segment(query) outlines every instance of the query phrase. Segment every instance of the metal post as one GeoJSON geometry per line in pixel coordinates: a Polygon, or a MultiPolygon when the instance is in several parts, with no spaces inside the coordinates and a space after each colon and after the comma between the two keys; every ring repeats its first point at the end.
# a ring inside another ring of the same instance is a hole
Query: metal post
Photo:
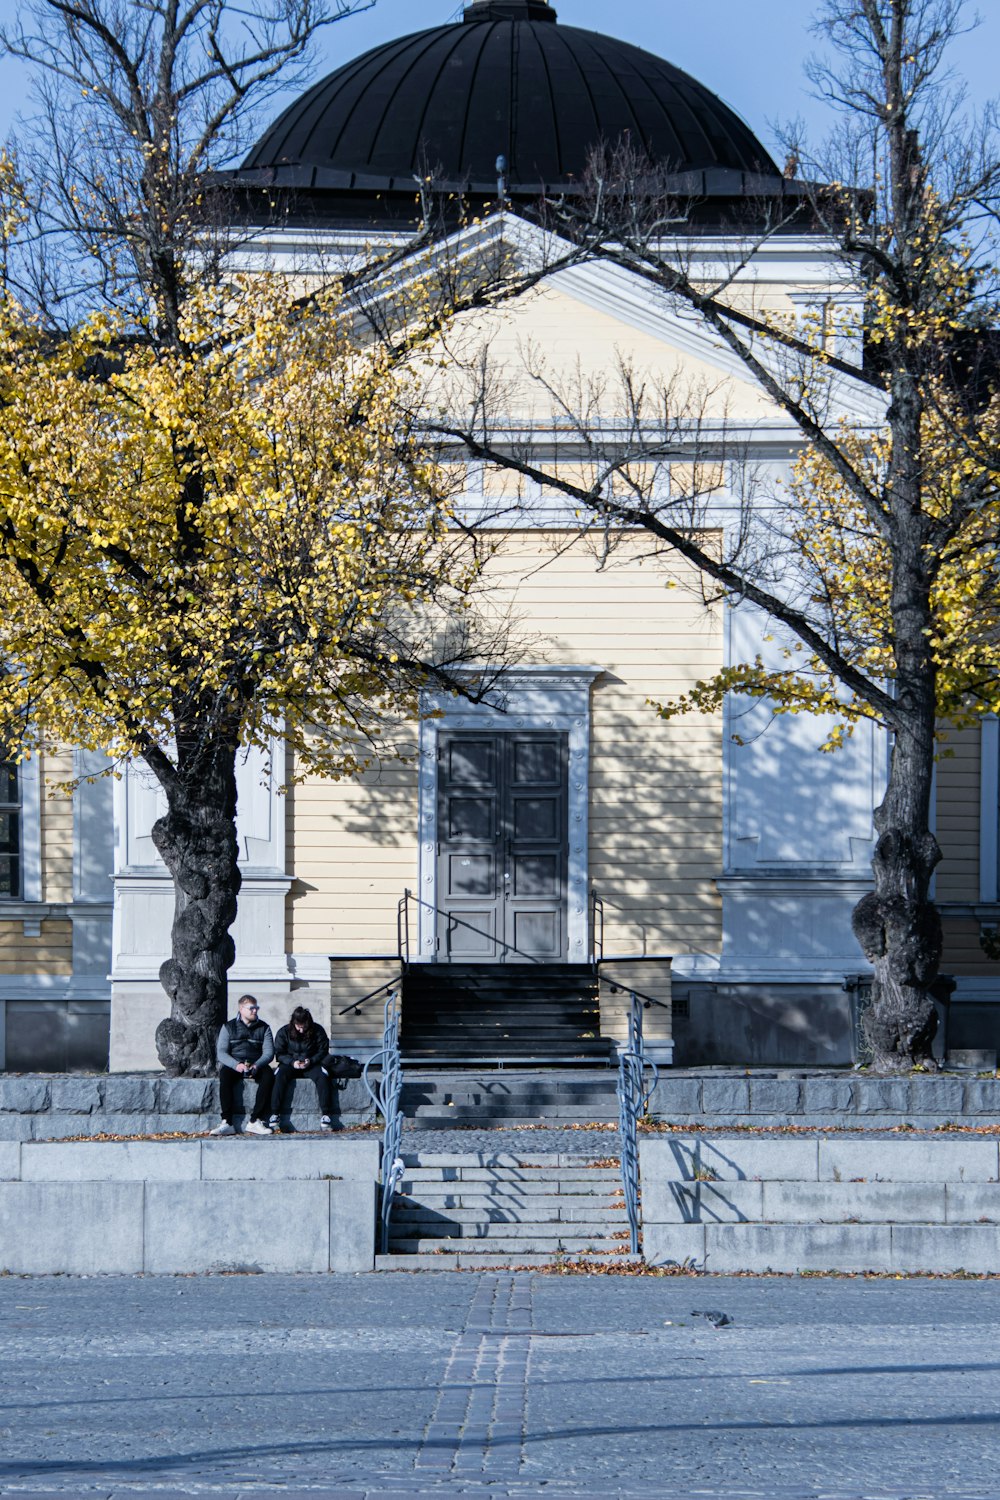
{"type": "Polygon", "coordinates": [[[656,1065],[646,1059],[643,1040],[643,1005],[634,990],[631,994],[627,1045],[619,1051],[619,1073],[618,1090],[621,1145],[621,1171],[626,1210],[629,1222],[631,1254],[637,1256],[640,1250],[640,1184],[638,1150],[638,1120],[645,1113],[659,1080],[656,1065]],[[644,1085],[644,1074],[647,1067],[652,1071],[653,1081],[647,1092],[644,1085]]]}
{"type": "Polygon", "coordinates": [[[403,1078],[399,1042],[400,1006],[398,990],[389,993],[384,1009],[383,1046],[364,1063],[363,1078],[368,1093],[384,1122],[382,1159],[381,1254],[388,1253],[390,1219],[395,1196],[404,1171],[401,1149],[403,1117],[400,1105],[403,1078]],[[373,1088],[368,1071],[377,1060],[381,1060],[381,1074],[377,1090],[373,1088]]]}

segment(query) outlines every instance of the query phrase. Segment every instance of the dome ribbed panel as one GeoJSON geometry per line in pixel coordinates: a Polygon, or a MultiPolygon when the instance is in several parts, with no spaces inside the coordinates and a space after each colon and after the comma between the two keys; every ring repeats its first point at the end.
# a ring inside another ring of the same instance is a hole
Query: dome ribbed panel
{"type": "Polygon", "coordinates": [[[465,32],[479,35],[480,52],[476,74],[469,77],[469,87],[466,97],[466,124],[462,155],[455,160],[450,180],[462,180],[474,174],[476,180],[488,182],[496,178],[495,162],[501,153],[512,161],[514,148],[511,133],[512,110],[511,23],[494,22],[461,27],[465,32]]]}
{"type": "Polygon", "coordinates": [[[323,80],[286,110],[247,159],[248,169],[292,163],[332,169],[402,186],[425,161],[448,182],[490,183],[498,154],[507,156],[510,186],[528,191],[580,178],[595,144],[615,144],[627,132],[634,145],[671,170],[778,171],[759,141],[733,111],[697,81],[640,48],[583,29],[524,21],[487,20],[434,28],[378,47],[323,80]]]}

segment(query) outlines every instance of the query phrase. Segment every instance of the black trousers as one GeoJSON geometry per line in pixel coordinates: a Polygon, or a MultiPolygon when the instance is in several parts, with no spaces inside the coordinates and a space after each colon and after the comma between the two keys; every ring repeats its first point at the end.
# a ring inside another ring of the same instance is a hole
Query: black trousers
{"type": "Polygon", "coordinates": [[[289,1065],[280,1064],[278,1068],[272,1104],[272,1113],[280,1116],[287,1110],[295,1081],[308,1078],[315,1083],[321,1114],[327,1116],[331,1115],[333,1085],[332,1081],[318,1064],[306,1069],[296,1069],[289,1065]]]}
{"type": "MultiPolygon", "coordinates": [[[[251,1075],[238,1073],[227,1066],[221,1066],[219,1075],[220,1089],[220,1111],[223,1119],[231,1124],[233,1118],[236,1086],[239,1082],[252,1077],[256,1083],[256,1094],[251,1115],[252,1120],[267,1119],[271,1112],[271,1099],[274,1086],[274,1074],[269,1065],[265,1065],[251,1075]]],[[[244,1091],[244,1108],[246,1096],[244,1091]]]]}

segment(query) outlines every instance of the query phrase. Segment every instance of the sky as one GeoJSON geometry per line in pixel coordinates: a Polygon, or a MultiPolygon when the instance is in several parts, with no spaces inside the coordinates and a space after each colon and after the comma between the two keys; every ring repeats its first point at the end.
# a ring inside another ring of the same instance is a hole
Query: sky
{"type": "MultiPolygon", "coordinates": [[[[804,60],[818,44],[807,28],[818,0],[636,0],[554,0],[560,22],[618,36],[671,61],[703,82],[741,115],[770,150],[778,152],[773,127],[798,116],[805,120],[812,138],[821,138],[830,119],[823,105],[811,99],[802,71],[804,60]]],[[[457,0],[377,0],[372,9],[339,22],[325,31],[314,74],[318,77],[372,47],[398,36],[459,18],[463,7],[457,0]]],[[[973,100],[981,102],[1000,92],[997,65],[1000,54],[1000,0],[982,0],[969,6],[969,19],[978,11],[984,20],[977,32],[959,39],[952,54],[953,70],[968,83],[973,100]]],[[[0,141],[15,127],[18,112],[29,109],[26,66],[7,58],[0,61],[0,141]]],[[[0,0],[0,16],[11,17],[21,0],[0,0]]],[[[271,105],[261,128],[278,112],[287,99],[271,105]]]]}

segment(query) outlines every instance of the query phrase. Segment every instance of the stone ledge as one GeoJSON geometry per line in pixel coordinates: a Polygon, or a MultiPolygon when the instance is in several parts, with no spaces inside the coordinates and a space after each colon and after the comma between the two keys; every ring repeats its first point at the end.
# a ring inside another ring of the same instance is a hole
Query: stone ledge
{"type": "MultiPolygon", "coordinates": [[[[0,1075],[0,1141],[67,1139],[84,1135],[152,1135],[177,1132],[196,1134],[208,1131],[219,1121],[218,1081],[214,1079],[173,1079],[154,1074],[72,1075],[0,1075]]],[[[361,1080],[347,1080],[336,1090],[337,1123],[346,1126],[373,1122],[377,1115],[361,1080]]],[[[311,1083],[293,1103],[291,1119],[297,1132],[319,1131],[321,1118],[311,1083]]]]}
{"type": "Polygon", "coordinates": [[[374,1181],[379,1171],[381,1144],[376,1136],[362,1138],[327,1135],[314,1139],[289,1139],[281,1137],[244,1137],[180,1141],[76,1141],[5,1143],[0,1147],[0,1178],[7,1181],[64,1182],[300,1181],[326,1179],[374,1181]]]}
{"type": "Polygon", "coordinates": [[[236,1181],[82,1181],[0,1182],[0,1274],[203,1274],[223,1272],[365,1272],[374,1269],[377,1184],[372,1180],[300,1180],[269,1183],[266,1214],[261,1212],[260,1196],[236,1181]]]}
{"type": "Polygon", "coordinates": [[[866,1136],[805,1137],[647,1136],[640,1141],[644,1257],[652,1264],[692,1262],[709,1272],[995,1272],[1000,1271],[1000,1147],[996,1139],[927,1135],[922,1138],[866,1136]]]}
{"type": "Polygon", "coordinates": [[[850,1072],[779,1069],[700,1073],[695,1070],[664,1074],[650,1104],[653,1119],[675,1124],[747,1124],[881,1127],[906,1123],[927,1127],[959,1121],[970,1116],[990,1116],[1000,1124],[1000,1077],[979,1078],[963,1074],[912,1075],[905,1078],[883,1078],[850,1072]]]}

